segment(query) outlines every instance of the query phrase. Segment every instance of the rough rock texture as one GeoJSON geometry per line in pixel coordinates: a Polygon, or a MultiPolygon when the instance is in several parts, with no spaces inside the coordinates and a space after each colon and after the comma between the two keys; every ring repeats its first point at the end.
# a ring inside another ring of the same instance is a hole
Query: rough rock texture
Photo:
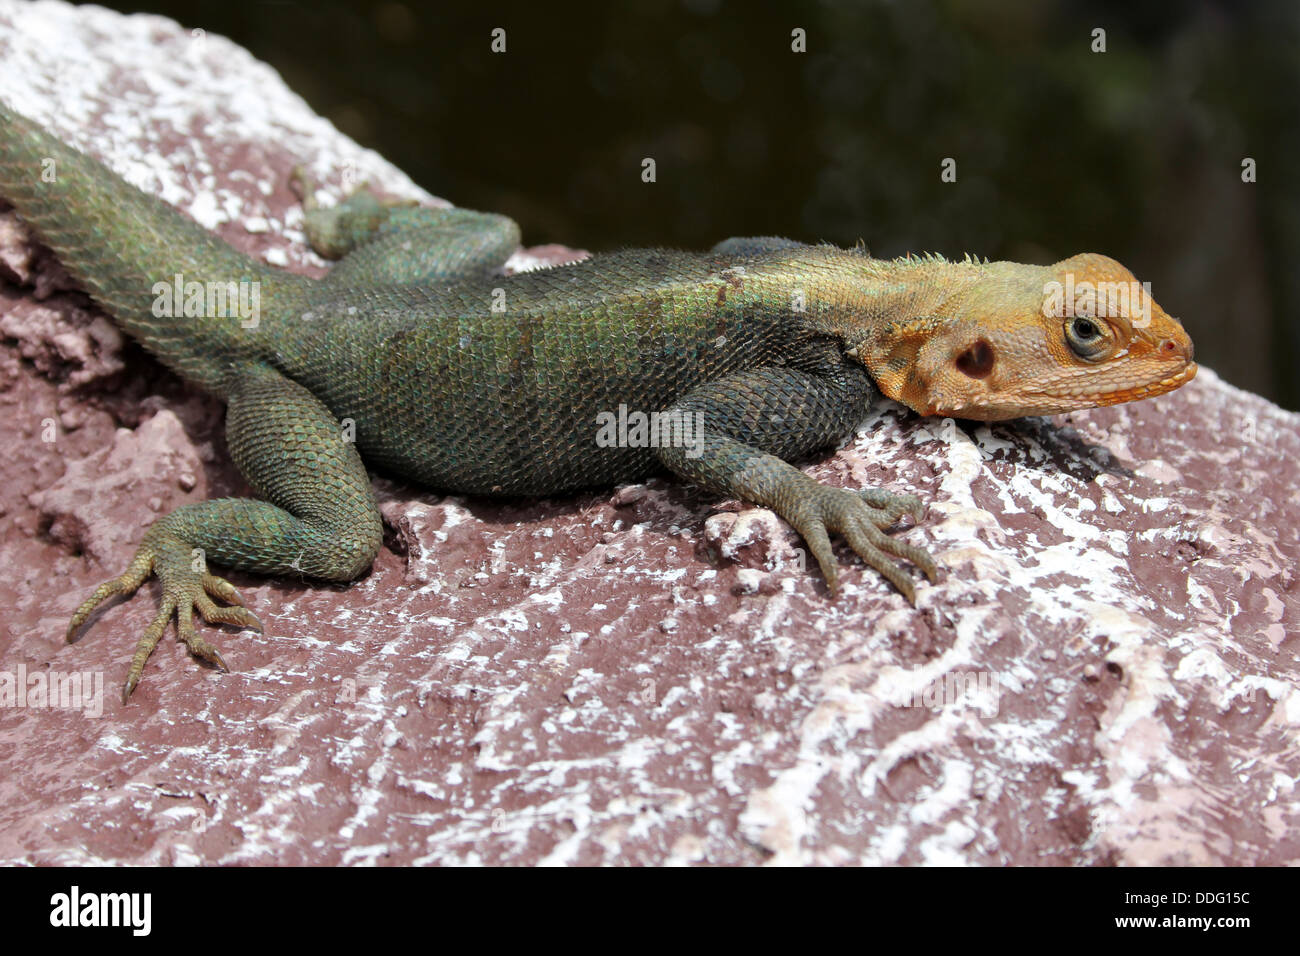
{"type": "MultiPolygon", "coordinates": [[[[232,574],[268,633],[212,633],[234,672],[204,670],[170,636],[157,650],[129,706],[116,699],[136,637],[153,614],[156,586],[102,614],[77,644],[63,644],[63,626],[87,590],[125,565],[148,522],[177,504],[243,488],[221,444],[222,407],[186,387],[119,335],[7,212],[0,215],[0,516],[0,606],[0,862],[221,863],[1300,863],[1296,556],[1300,551],[1300,419],[1205,372],[1176,394],[1133,406],[993,427],[926,421],[884,402],[849,446],[809,467],[820,480],[918,491],[931,505],[926,519],[903,535],[936,551],[944,573],[913,609],[842,549],[849,580],[840,601],[798,568],[798,539],[768,512],[706,499],[667,481],[532,503],[464,499],[379,480],[391,540],[368,576],[346,589],[232,574]],[[41,706],[49,675],[85,674],[92,693],[79,707],[41,706]]],[[[50,3],[0,3],[0,96],[177,205],[247,252],[308,272],[324,265],[305,251],[286,174],[308,159],[335,198],[344,179],[368,179],[396,194],[429,197],[311,113],[270,70],[218,37],[192,37],[168,21],[50,3]]],[[[552,248],[516,258],[516,268],[568,255],[552,248]]]]}

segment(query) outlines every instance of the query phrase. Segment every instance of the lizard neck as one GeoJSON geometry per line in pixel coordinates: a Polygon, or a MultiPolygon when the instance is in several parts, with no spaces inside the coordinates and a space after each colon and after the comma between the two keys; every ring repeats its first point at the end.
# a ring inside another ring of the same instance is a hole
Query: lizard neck
{"type": "Polygon", "coordinates": [[[931,402],[924,381],[914,373],[926,348],[930,349],[961,316],[964,293],[987,276],[987,264],[972,261],[950,262],[936,256],[908,257],[892,260],[876,260],[849,253],[838,253],[835,272],[839,279],[822,283],[814,292],[813,327],[840,340],[849,356],[865,364],[878,388],[887,396],[925,414],[931,402]]]}

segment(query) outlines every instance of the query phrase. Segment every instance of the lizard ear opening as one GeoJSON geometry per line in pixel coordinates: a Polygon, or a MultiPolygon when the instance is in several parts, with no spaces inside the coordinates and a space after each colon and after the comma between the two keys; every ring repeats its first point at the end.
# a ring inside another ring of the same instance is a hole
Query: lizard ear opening
{"type": "Polygon", "coordinates": [[[979,339],[957,357],[955,364],[957,369],[970,378],[981,379],[988,377],[992,373],[996,359],[995,350],[985,339],[979,339]]]}

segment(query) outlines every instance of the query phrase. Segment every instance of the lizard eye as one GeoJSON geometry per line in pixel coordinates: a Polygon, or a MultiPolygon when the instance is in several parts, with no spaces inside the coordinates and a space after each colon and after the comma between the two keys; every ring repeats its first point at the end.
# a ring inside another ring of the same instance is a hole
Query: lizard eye
{"type": "Polygon", "coordinates": [[[1091,361],[1099,360],[1110,350],[1111,340],[1105,329],[1104,324],[1089,316],[1076,316],[1065,323],[1065,336],[1072,351],[1081,358],[1091,361]]]}

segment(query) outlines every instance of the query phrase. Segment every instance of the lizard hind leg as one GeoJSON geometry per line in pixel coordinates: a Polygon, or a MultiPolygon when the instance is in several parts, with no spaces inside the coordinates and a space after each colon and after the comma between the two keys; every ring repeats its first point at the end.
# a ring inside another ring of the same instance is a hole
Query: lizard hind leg
{"type": "Polygon", "coordinates": [[[99,586],[74,614],[68,632],[70,639],[96,608],[111,596],[132,594],[153,573],[163,585],[158,612],[138,641],[123,691],[124,700],[136,688],[148,659],[174,616],[179,638],[195,657],[225,669],[221,653],[199,635],[194,622],[195,611],[209,623],[262,629],[231,583],[208,572],[207,560],[230,567],[269,574],[295,573],[328,580],[349,581],[368,568],[382,543],[382,524],[364,464],[335,416],[309,391],[271,368],[254,366],[235,372],[227,418],[227,441],[236,464],[254,490],[269,500],[225,498],[184,505],[154,522],[124,574],[99,586]],[[214,597],[233,606],[218,606],[214,597]]]}

